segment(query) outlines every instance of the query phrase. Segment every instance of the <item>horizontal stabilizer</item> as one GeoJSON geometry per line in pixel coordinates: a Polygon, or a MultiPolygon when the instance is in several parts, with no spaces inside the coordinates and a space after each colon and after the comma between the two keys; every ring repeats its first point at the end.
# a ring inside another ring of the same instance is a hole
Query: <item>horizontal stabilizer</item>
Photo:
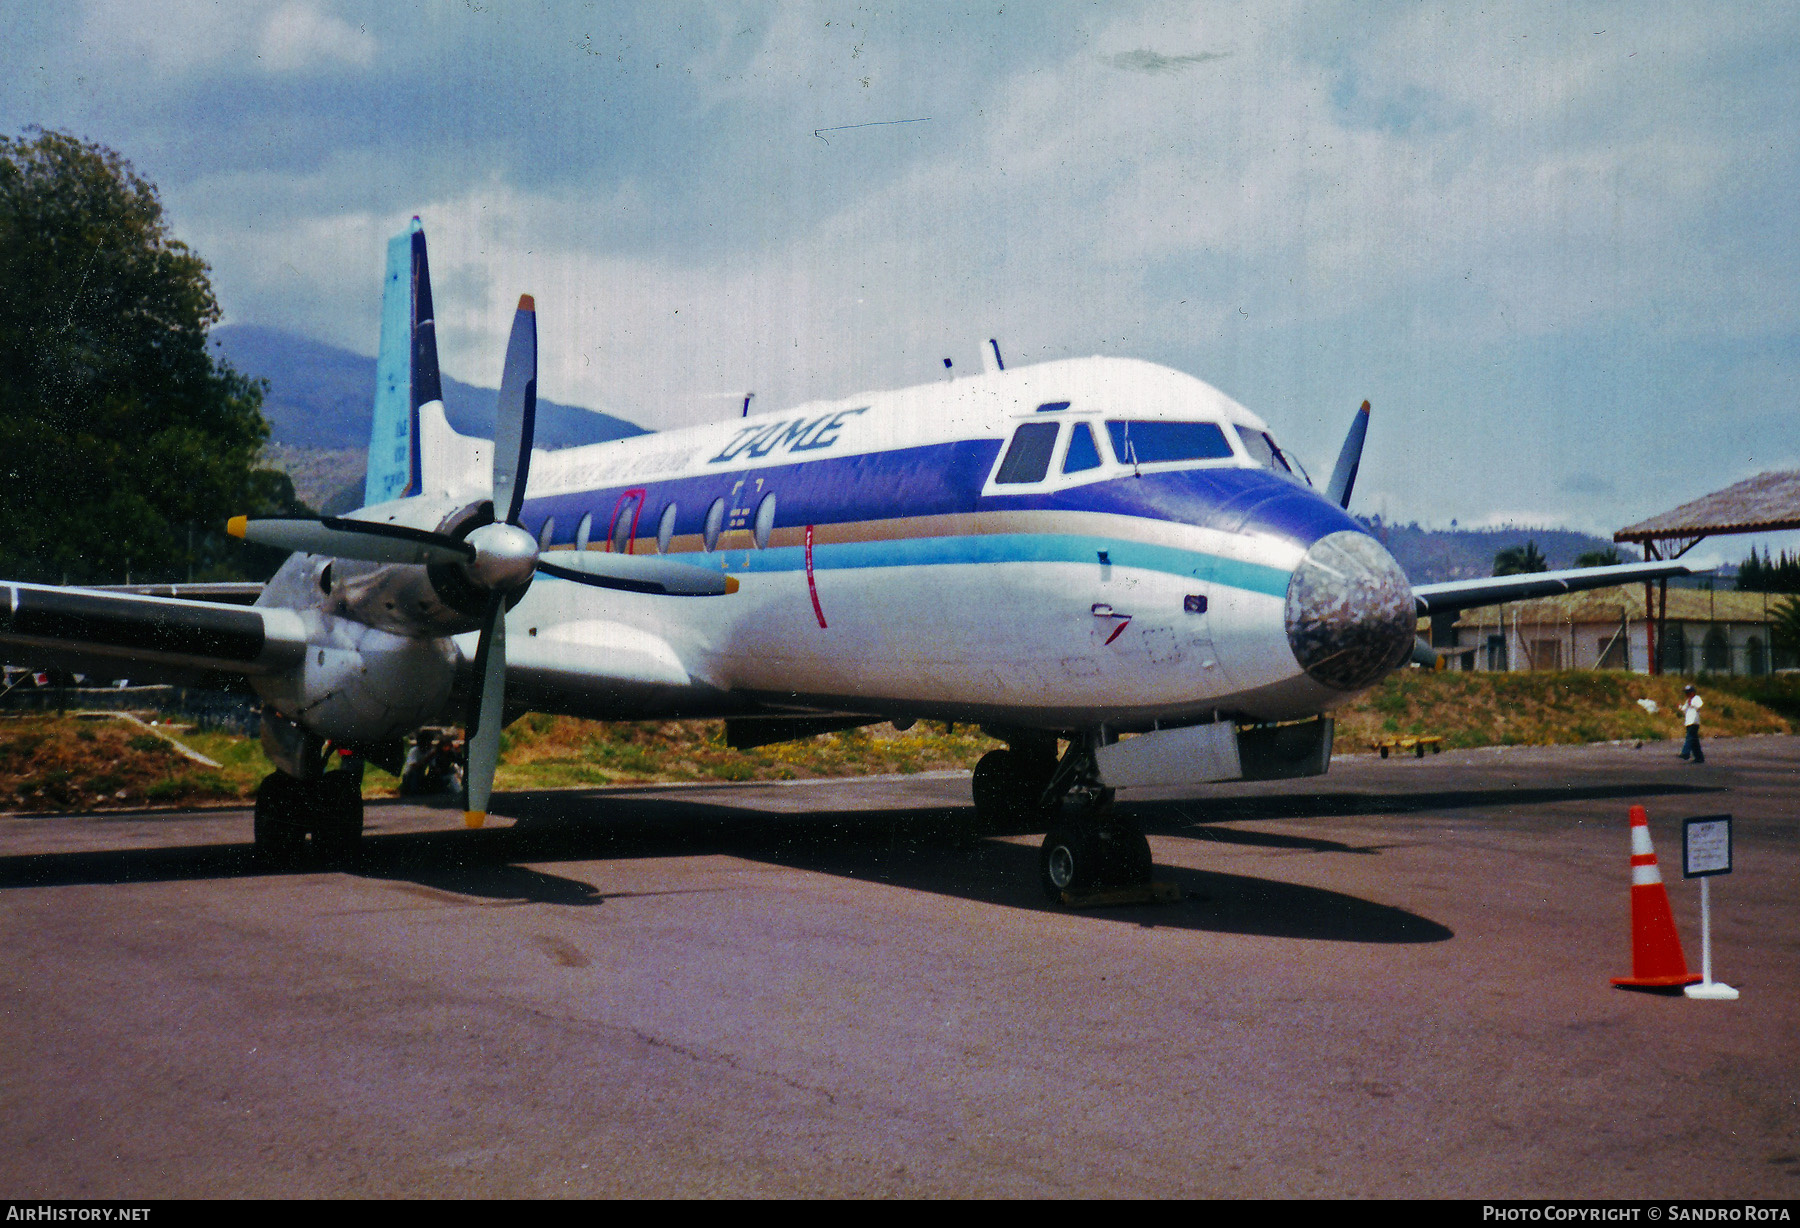
{"type": "Polygon", "coordinates": [[[1414,594],[1420,616],[1472,608],[1691,574],[1691,568],[1678,562],[1662,561],[1483,578],[1416,586],[1414,594]]]}

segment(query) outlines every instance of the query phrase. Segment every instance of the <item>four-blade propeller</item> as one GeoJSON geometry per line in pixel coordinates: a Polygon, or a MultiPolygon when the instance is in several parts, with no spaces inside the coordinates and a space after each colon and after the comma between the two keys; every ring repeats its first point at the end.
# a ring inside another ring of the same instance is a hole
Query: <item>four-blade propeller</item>
{"type": "Polygon", "coordinates": [[[509,339],[497,405],[492,480],[494,519],[460,537],[397,525],[337,517],[269,519],[232,518],[227,531],[253,543],[295,551],[388,564],[455,564],[488,595],[481,621],[467,725],[465,822],[476,828],[484,822],[498,760],[506,675],[505,612],[540,571],[559,579],[623,591],[676,596],[712,596],[736,591],[738,582],[721,572],[664,559],[588,551],[558,552],[554,563],[541,557],[539,543],[521,524],[535,427],[537,362],[535,306],[531,295],[520,298],[509,339]]]}

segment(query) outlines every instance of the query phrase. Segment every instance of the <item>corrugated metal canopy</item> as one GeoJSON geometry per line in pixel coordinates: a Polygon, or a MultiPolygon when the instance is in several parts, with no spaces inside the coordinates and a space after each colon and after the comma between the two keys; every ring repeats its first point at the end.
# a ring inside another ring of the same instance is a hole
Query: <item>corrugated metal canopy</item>
{"type": "Polygon", "coordinates": [[[1645,542],[1737,533],[1761,532],[1800,528],[1800,470],[1765,473],[1615,532],[1615,542],[1645,542]]]}

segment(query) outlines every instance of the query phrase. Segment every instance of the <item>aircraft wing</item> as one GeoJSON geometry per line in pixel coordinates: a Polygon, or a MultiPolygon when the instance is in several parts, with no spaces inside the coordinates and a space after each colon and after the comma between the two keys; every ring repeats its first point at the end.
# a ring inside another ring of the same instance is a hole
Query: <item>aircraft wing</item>
{"type": "Polygon", "coordinates": [[[1678,562],[1661,561],[1482,578],[1416,586],[1414,592],[1418,613],[1422,616],[1580,591],[1692,574],[1692,569],[1678,562]]]}
{"type": "Polygon", "coordinates": [[[0,656],[21,664],[54,666],[91,674],[190,682],[221,673],[238,676],[279,671],[297,664],[306,652],[306,632],[301,618],[294,611],[88,589],[0,582],[0,656]]]}
{"type": "Polygon", "coordinates": [[[98,592],[188,599],[198,601],[238,605],[254,605],[266,587],[261,581],[223,581],[219,582],[202,582],[83,586],[98,592]]]}

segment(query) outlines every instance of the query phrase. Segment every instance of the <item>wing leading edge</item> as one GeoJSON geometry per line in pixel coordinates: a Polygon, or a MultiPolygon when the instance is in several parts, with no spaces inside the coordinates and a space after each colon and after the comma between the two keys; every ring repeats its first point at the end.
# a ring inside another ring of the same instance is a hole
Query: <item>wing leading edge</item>
{"type": "Polygon", "coordinates": [[[303,620],[291,610],[17,583],[0,584],[0,645],[29,651],[31,660],[92,672],[103,664],[130,663],[132,675],[182,677],[208,672],[246,675],[278,672],[300,663],[308,646],[303,620]]]}

